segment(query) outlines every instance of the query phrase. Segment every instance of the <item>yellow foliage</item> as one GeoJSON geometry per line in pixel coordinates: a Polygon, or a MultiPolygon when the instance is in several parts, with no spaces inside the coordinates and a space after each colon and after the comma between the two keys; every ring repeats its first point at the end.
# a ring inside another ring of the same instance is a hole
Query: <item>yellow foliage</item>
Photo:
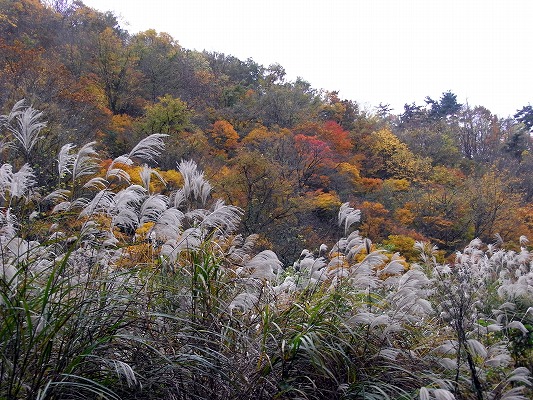
{"type": "Polygon", "coordinates": [[[232,173],[231,169],[228,166],[224,165],[216,171],[216,176],[221,177],[227,177],[231,175],[232,173]]]}
{"type": "Polygon", "coordinates": [[[251,130],[248,134],[242,141],[245,144],[257,144],[257,143],[269,138],[271,134],[265,126],[261,125],[251,130]]]}
{"type": "Polygon", "coordinates": [[[371,162],[369,163],[370,169],[370,173],[385,177],[392,177],[398,179],[402,179],[419,180],[428,176],[431,170],[430,158],[422,158],[412,153],[406,144],[400,141],[401,140],[388,129],[383,129],[373,133],[371,137],[370,150],[371,162]]]}
{"type": "Polygon", "coordinates": [[[418,260],[419,256],[418,252],[414,249],[415,239],[408,236],[402,235],[389,235],[387,239],[383,241],[383,245],[390,247],[392,252],[398,252],[409,261],[413,262],[418,260]]]}
{"type": "Polygon", "coordinates": [[[356,166],[347,162],[343,162],[338,165],[338,169],[339,173],[347,176],[351,183],[355,184],[356,183],[360,182],[361,179],[360,174],[359,168],[356,166]]]}
{"type": "Polygon", "coordinates": [[[330,192],[326,193],[320,192],[314,198],[314,206],[319,209],[324,210],[337,210],[342,203],[338,196],[335,192],[330,192]]]}
{"type": "Polygon", "coordinates": [[[407,191],[410,187],[410,182],[406,179],[385,179],[383,183],[383,187],[389,189],[393,191],[407,191]]]}
{"type": "Polygon", "coordinates": [[[95,80],[91,79],[81,79],[87,82],[85,89],[87,93],[98,105],[101,110],[107,108],[107,100],[104,88],[99,85],[95,80]]]}
{"type": "Polygon", "coordinates": [[[465,175],[459,169],[449,168],[441,165],[433,167],[431,178],[431,181],[439,184],[452,186],[461,183],[465,179],[465,175]]]}
{"type": "Polygon", "coordinates": [[[407,146],[403,143],[400,140],[397,136],[388,129],[382,129],[372,134],[373,141],[372,144],[372,150],[376,153],[385,156],[392,157],[395,152],[408,150],[407,146]]]}
{"type": "Polygon", "coordinates": [[[154,260],[157,255],[157,251],[151,244],[147,242],[143,242],[130,246],[125,249],[125,257],[120,260],[117,264],[118,267],[128,268],[129,267],[136,267],[140,264],[155,265],[154,260]]]}
{"type": "Polygon", "coordinates": [[[153,227],[154,226],[154,222],[146,222],[141,226],[136,229],[135,234],[140,240],[144,240],[147,236],[150,231],[153,227]]]}
{"type": "Polygon", "coordinates": [[[162,177],[165,181],[167,185],[167,188],[171,188],[169,189],[181,187],[183,184],[183,178],[181,174],[177,171],[173,169],[169,170],[159,172],[162,177]]]}

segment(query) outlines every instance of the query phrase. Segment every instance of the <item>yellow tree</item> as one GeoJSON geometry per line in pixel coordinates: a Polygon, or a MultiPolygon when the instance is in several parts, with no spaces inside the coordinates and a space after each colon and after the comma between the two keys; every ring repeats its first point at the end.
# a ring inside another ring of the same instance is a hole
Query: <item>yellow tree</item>
{"type": "Polygon", "coordinates": [[[133,68],[138,59],[132,46],[128,46],[112,29],[108,27],[101,32],[98,37],[97,44],[96,70],[100,82],[104,90],[109,108],[113,114],[123,113],[133,106],[136,92],[139,88],[139,84],[141,77],[139,72],[133,68]]]}
{"type": "Polygon", "coordinates": [[[516,240],[516,237],[510,237],[510,234],[516,234],[514,227],[521,225],[519,210],[521,205],[521,195],[517,190],[516,182],[493,169],[491,169],[480,177],[470,177],[465,184],[465,194],[471,221],[473,237],[478,237],[484,240],[489,241],[497,233],[507,240],[516,240]]]}
{"type": "Polygon", "coordinates": [[[171,134],[171,135],[184,130],[189,126],[192,113],[186,102],[168,95],[166,95],[158,98],[158,102],[154,104],[145,107],[145,115],[141,122],[142,131],[148,134],[158,133],[171,134]]]}
{"type": "Polygon", "coordinates": [[[427,158],[422,158],[413,154],[405,143],[401,142],[399,138],[388,129],[384,128],[371,134],[367,141],[366,157],[364,164],[369,175],[383,179],[391,178],[398,179],[407,179],[409,180],[422,179],[428,176],[431,170],[431,160],[427,158]]]}

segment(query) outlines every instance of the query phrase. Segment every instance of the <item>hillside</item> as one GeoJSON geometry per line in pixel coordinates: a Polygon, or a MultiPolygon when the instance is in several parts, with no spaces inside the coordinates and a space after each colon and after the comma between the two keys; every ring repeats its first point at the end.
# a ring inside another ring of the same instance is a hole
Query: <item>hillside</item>
{"type": "Polygon", "coordinates": [[[46,138],[38,144],[39,182],[45,184],[60,143],[71,142],[79,145],[98,138],[109,158],[123,153],[137,141],[151,133],[170,133],[164,158],[159,161],[160,169],[174,169],[181,158],[196,160],[215,186],[215,193],[245,210],[241,232],[262,234],[265,246],[273,248],[288,262],[304,247],[317,248],[322,241],[336,238],[329,228],[338,205],[347,201],[364,211],[360,232],[377,242],[400,248],[409,238],[434,242],[448,254],[476,237],[490,242],[497,233],[509,244],[531,233],[531,202],[533,191],[529,172],[533,163],[530,148],[531,108],[526,106],[512,119],[499,119],[483,106],[460,105],[452,92],[445,92],[439,100],[425,98],[424,105],[406,104],[402,115],[391,115],[385,104],[371,113],[360,110],[356,101],[339,99],[335,92],[316,91],[305,80],[286,81],[282,65],[263,66],[250,59],[244,61],[222,53],[202,53],[181,48],[176,39],[154,30],[132,35],[119,26],[113,14],[103,14],[77,3],[57,3],[58,11],[43,6],[38,1],[4,2],[1,44],[3,55],[0,78],[3,89],[0,100],[5,113],[21,98],[43,112],[47,119],[46,138]]]}

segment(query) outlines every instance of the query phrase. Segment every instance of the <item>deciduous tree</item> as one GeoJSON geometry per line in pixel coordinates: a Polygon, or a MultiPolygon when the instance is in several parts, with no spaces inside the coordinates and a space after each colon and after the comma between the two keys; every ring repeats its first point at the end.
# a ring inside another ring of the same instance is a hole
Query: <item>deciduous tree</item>
{"type": "Polygon", "coordinates": [[[134,48],[117,35],[111,28],[107,28],[98,35],[97,45],[96,72],[104,90],[109,108],[114,114],[123,113],[127,111],[135,113],[139,107],[135,103],[141,77],[138,71],[134,68],[135,64],[138,60],[138,56],[134,53],[134,48]]]}
{"type": "Polygon", "coordinates": [[[145,115],[142,120],[141,124],[143,132],[150,134],[155,133],[173,134],[182,131],[189,126],[192,113],[187,104],[179,99],[166,94],[165,96],[159,98],[157,103],[145,107],[145,115]]]}

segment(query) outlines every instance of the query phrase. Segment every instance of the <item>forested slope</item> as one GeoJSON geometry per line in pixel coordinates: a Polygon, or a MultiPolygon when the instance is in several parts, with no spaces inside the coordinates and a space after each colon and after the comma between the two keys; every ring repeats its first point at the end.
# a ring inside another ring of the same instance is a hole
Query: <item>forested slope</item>
{"type": "MultiPolygon", "coordinates": [[[[524,107],[514,118],[499,118],[484,107],[458,103],[453,92],[445,92],[439,100],[425,98],[422,105],[406,104],[402,113],[394,116],[385,104],[374,110],[361,110],[355,100],[341,100],[334,91],[316,90],[304,80],[286,81],[283,67],[276,64],[265,67],[249,59],[244,61],[222,53],[197,52],[182,48],[174,37],[151,30],[133,35],[122,28],[111,13],[102,14],[79,3],[55,2],[57,8],[45,7],[37,1],[3,1],[1,27],[0,103],[5,113],[21,98],[45,113],[48,124],[32,156],[37,158],[39,183],[46,184],[60,144],[67,142],[79,144],[98,138],[103,144],[99,150],[112,157],[123,153],[140,139],[152,133],[169,133],[165,155],[159,162],[159,168],[171,171],[182,158],[193,159],[206,171],[218,195],[245,209],[241,232],[262,234],[265,247],[272,247],[287,261],[293,259],[301,247],[317,248],[323,240],[335,238],[329,227],[338,205],[347,201],[364,211],[360,231],[373,240],[394,248],[404,248],[420,238],[434,243],[447,253],[477,237],[491,242],[497,233],[508,243],[515,243],[521,234],[530,234],[533,188],[530,175],[533,159],[530,149],[531,106],[524,107]]],[[[14,155],[4,151],[3,162],[14,155]]]]}

